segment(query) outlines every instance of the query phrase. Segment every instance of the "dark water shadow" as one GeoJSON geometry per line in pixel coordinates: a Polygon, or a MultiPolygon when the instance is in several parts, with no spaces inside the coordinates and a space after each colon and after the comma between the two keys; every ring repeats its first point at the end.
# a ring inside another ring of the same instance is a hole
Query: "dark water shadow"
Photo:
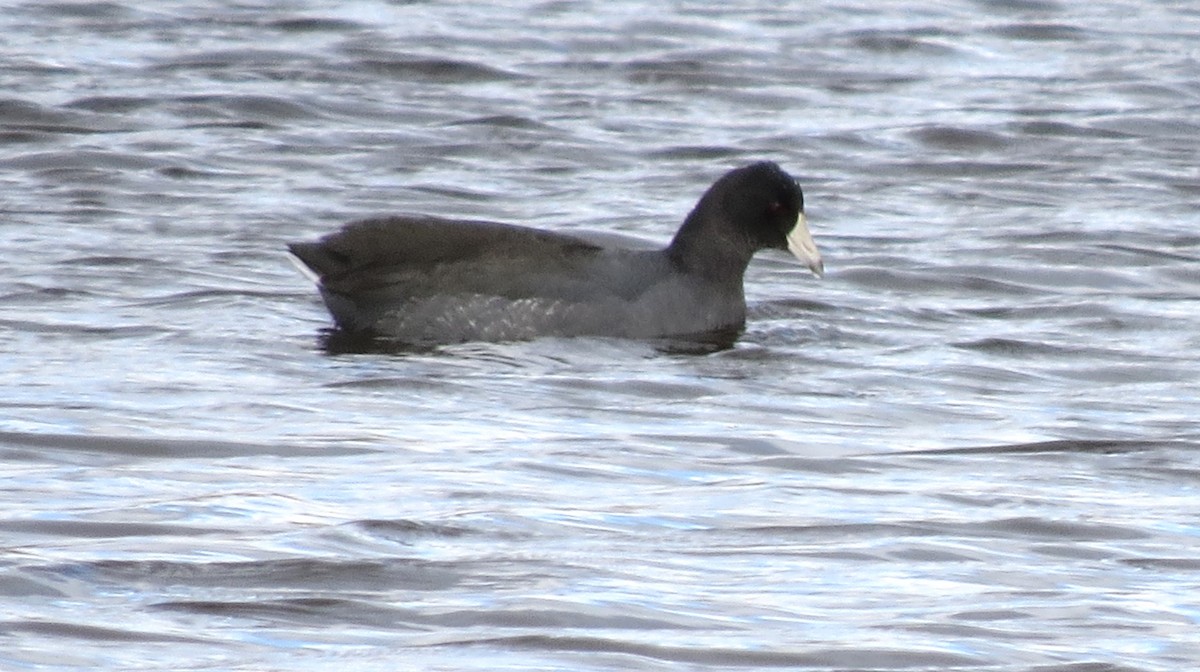
{"type": "MultiPolygon", "coordinates": [[[[41,459],[43,451],[52,450],[69,453],[150,458],[185,459],[215,459],[257,456],[298,457],[319,457],[367,454],[375,451],[356,447],[312,445],[287,443],[277,444],[180,438],[0,431],[0,452],[34,449],[39,452],[31,453],[31,458],[41,459]]],[[[9,454],[6,459],[14,459],[14,454],[9,454]]]]}
{"type": "Polygon", "coordinates": [[[1065,439],[1015,444],[908,451],[899,451],[887,455],[916,456],[970,455],[1001,455],[1055,453],[1101,454],[1120,454],[1153,451],[1165,449],[1199,449],[1200,445],[1188,441],[1172,440],[1065,439]]]}
{"type": "MultiPolygon", "coordinates": [[[[396,356],[421,355],[442,352],[448,344],[414,342],[391,338],[368,332],[352,332],[336,328],[321,330],[317,338],[318,349],[331,356],[364,355],[391,355],[396,356]]],[[[648,345],[660,354],[690,356],[711,354],[731,349],[745,330],[740,327],[736,327],[695,334],[649,339],[624,339],[602,338],[606,341],[626,340],[630,343],[648,345]]],[[[585,343],[600,337],[577,337],[569,340],[585,343]]]]}

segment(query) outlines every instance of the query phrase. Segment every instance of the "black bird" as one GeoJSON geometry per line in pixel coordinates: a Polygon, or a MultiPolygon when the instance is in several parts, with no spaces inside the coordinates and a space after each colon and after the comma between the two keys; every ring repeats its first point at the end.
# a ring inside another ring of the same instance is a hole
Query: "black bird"
{"type": "Polygon", "coordinates": [[[345,333],[376,336],[411,344],[432,345],[469,341],[525,340],[541,336],[606,336],[644,339],[686,337],[743,329],[745,319],[743,276],[751,257],[762,248],[789,250],[819,277],[824,266],[805,219],[802,191],[794,179],[773,162],[759,162],[727,172],[704,193],[667,247],[657,251],[595,244],[577,236],[507,224],[428,217],[386,217],[353,222],[315,242],[290,243],[289,251],[310,270],[338,327],[345,333]]]}

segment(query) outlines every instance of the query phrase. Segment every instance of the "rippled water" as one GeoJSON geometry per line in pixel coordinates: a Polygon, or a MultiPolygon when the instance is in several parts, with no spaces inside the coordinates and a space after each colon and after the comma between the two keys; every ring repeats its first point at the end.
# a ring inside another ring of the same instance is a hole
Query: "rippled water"
{"type": "Polygon", "coordinates": [[[1200,302],[1200,12],[1189,2],[982,0],[971,2],[673,3],[26,2],[0,11],[0,343],[0,457],[5,480],[0,492],[0,669],[695,669],[1169,671],[1200,665],[1200,421],[1200,302]],[[313,238],[354,217],[394,212],[484,217],[554,228],[618,231],[664,242],[707,184],[731,165],[772,158],[800,177],[828,273],[820,282],[784,255],[763,254],[747,274],[750,324],[734,348],[702,355],[658,351],[652,344],[588,339],[464,345],[411,354],[338,354],[322,346],[329,320],[315,292],[281,254],[286,241],[313,238]]]}

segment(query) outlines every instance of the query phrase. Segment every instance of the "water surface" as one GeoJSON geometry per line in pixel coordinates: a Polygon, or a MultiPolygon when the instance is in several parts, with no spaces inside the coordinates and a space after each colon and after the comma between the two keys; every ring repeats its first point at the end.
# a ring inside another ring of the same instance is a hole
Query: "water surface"
{"type": "Polygon", "coordinates": [[[2,667],[6,669],[695,669],[1173,671],[1200,664],[1200,531],[1194,514],[1200,474],[1200,229],[1198,12],[1189,3],[965,1],[918,9],[909,3],[387,3],[202,3],[176,0],[143,6],[125,2],[23,3],[3,11],[0,80],[0,381],[2,667]],[[492,218],[562,230],[608,230],[665,242],[704,188],[730,166],[773,159],[799,177],[828,272],[819,282],[786,255],[762,254],[747,274],[750,322],[735,347],[705,354],[665,352],[651,344],[591,338],[464,345],[411,353],[330,353],[323,345],[329,320],[315,292],[282,256],[285,242],[315,237],[355,217],[397,212],[492,218]]]}

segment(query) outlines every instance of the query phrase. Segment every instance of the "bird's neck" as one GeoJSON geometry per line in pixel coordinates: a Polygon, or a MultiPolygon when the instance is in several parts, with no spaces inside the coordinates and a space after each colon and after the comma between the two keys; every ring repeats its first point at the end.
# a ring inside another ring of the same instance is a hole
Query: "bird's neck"
{"type": "Polygon", "coordinates": [[[746,240],[712,217],[701,214],[699,204],[688,216],[665,251],[668,258],[688,272],[696,273],[717,279],[740,282],[754,252],[746,240]]]}

